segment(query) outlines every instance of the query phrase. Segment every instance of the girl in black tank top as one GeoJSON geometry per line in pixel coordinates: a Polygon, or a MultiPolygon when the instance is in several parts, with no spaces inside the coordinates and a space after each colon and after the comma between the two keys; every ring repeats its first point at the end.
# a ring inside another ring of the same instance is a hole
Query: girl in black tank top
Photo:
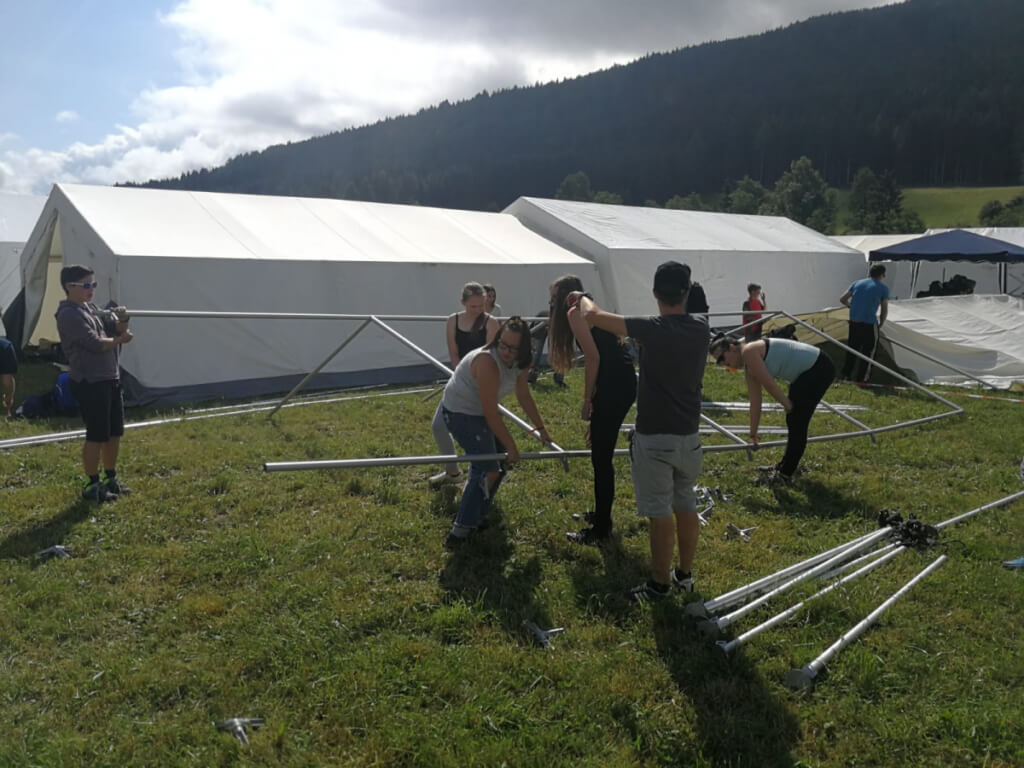
{"type": "Polygon", "coordinates": [[[594,508],[588,528],[566,534],[570,540],[583,544],[596,544],[608,539],[613,527],[611,512],[615,489],[613,457],[621,425],[636,399],[637,380],[631,356],[627,348],[616,335],[603,330],[589,327],[576,310],[568,310],[566,298],[570,292],[583,290],[580,278],[567,274],[551,284],[549,361],[555,370],[564,372],[571,368],[578,350],[582,350],[585,362],[584,397],[580,416],[589,422],[587,435],[594,475],[594,508]]]}

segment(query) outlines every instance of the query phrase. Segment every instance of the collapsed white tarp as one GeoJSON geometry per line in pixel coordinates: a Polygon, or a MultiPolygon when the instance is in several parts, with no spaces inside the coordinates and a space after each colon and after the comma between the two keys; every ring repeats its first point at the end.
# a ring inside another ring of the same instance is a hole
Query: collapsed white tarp
{"type": "Polygon", "coordinates": [[[737,311],[736,323],[749,281],[759,283],[765,291],[769,308],[784,309],[796,314],[834,306],[851,282],[867,275],[862,254],[787,218],[660,209],[522,197],[505,209],[531,229],[597,264],[612,310],[627,314],[647,314],[653,311],[652,282],[657,265],[669,259],[690,264],[694,279],[703,285],[712,312],[737,311]]]}
{"type": "MultiPolygon", "coordinates": [[[[952,260],[947,261],[890,261],[878,262],[886,265],[886,276],[884,282],[890,287],[890,296],[892,300],[913,298],[916,292],[927,290],[933,281],[946,282],[959,274],[975,281],[974,294],[993,294],[1001,292],[1000,272],[1001,264],[952,260]],[[915,267],[918,271],[915,284],[914,277],[915,267]]],[[[866,262],[871,251],[885,248],[920,237],[920,234],[894,234],[890,235],[853,235],[832,237],[835,241],[862,252],[866,262]]],[[[1002,240],[1024,247],[1024,228],[962,228],[966,231],[1002,240]]],[[[1024,295],[1024,265],[1015,264],[1005,267],[1008,271],[1008,292],[1012,295],[1024,295]]],[[[937,234],[950,229],[928,229],[926,235],[937,234]]]]}
{"type": "Polygon", "coordinates": [[[0,316],[9,307],[21,291],[20,262],[21,253],[37,221],[46,201],[46,197],[13,194],[9,193],[0,193],[0,316]]]}
{"type": "MultiPolygon", "coordinates": [[[[534,315],[547,304],[547,284],[566,272],[579,273],[596,294],[603,295],[595,266],[529,231],[510,215],[348,201],[68,185],[56,185],[23,254],[22,272],[26,277],[24,344],[39,314],[45,291],[60,291],[59,286],[41,284],[55,231],[61,234],[64,264],[80,263],[93,269],[100,284],[94,300],[101,305],[112,299],[136,309],[414,315],[446,315],[458,309],[462,285],[471,280],[495,284],[504,314],[534,315]]],[[[121,361],[136,401],[195,398],[215,394],[244,396],[286,389],[318,364],[361,323],[354,321],[138,318],[132,324],[136,339],[122,348],[121,361]]],[[[327,367],[317,384],[335,386],[405,381],[435,375],[422,358],[379,329],[370,326],[327,367]]],[[[435,356],[448,360],[441,322],[402,322],[393,327],[435,356]]]]}
{"type": "MultiPolygon", "coordinates": [[[[1024,382],[1024,298],[1001,295],[975,295],[935,297],[889,302],[888,320],[882,329],[885,336],[972,374],[994,387],[1008,388],[1015,382],[1024,382]]],[[[909,351],[893,345],[894,359],[899,367],[911,370],[923,384],[963,384],[971,380],[909,351]]]]}

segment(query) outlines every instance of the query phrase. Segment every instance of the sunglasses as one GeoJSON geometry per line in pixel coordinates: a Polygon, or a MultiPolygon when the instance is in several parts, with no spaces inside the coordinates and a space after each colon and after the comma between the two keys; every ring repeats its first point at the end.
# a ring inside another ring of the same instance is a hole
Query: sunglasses
{"type": "Polygon", "coordinates": [[[91,282],[70,282],[66,284],[72,286],[80,287],[86,290],[93,289],[99,286],[98,280],[91,282]]]}

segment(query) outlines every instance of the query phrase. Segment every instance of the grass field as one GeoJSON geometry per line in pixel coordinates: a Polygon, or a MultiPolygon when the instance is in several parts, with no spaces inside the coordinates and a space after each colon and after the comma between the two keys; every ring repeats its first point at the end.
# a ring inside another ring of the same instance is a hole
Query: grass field
{"type": "MultiPolygon", "coordinates": [[[[937,550],[905,553],[892,564],[817,601],[787,624],[763,634],[727,661],[682,616],[683,595],[652,607],[627,605],[619,592],[645,578],[649,559],[645,526],[636,519],[626,460],[619,459],[615,543],[606,549],[579,548],[563,538],[590,501],[589,463],[532,462],[512,471],[497,500],[498,522],[456,555],[442,549],[456,497],[425,487],[430,468],[264,474],[263,461],[433,454],[430,421],[435,403],[409,395],[288,408],[271,421],[256,413],[134,430],[125,437],[120,473],[135,493],[101,508],[79,501],[78,442],[0,452],[0,723],[0,766],[624,766],[1024,766],[1024,588],[1021,574],[1000,568],[1000,561],[1024,554],[1024,503],[991,511],[945,532],[937,550]],[[950,561],[893,607],[876,627],[834,660],[813,693],[795,694],[781,683],[787,671],[807,663],[941,552],[950,561]],[[212,724],[233,715],[267,718],[247,749],[212,724]],[[521,627],[524,620],[567,629],[544,652],[521,627]],[[43,560],[35,554],[56,542],[70,547],[72,559],[43,560]]],[[[776,493],[754,486],[755,470],[742,452],[707,454],[703,481],[726,492],[700,542],[695,574],[705,599],[874,529],[877,511],[892,507],[934,523],[1022,489],[1016,472],[1024,450],[1024,404],[951,396],[967,413],[867,439],[811,444],[796,486],[776,493]],[[729,522],[757,527],[748,543],[723,535],[729,522]]],[[[943,410],[922,394],[835,386],[830,401],[868,406],[858,417],[874,427],[943,410]]],[[[581,376],[574,372],[565,392],[541,378],[536,397],[554,438],[570,449],[584,447],[578,404],[581,376]]],[[[742,376],[711,367],[704,382],[707,399],[744,400],[742,376]]],[[[0,438],[51,431],[55,424],[7,422],[0,438]]],[[[825,413],[811,422],[814,433],[846,431],[848,425],[825,413]]],[[[23,394],[52,374],[29,365],[23,394]]],[[[724,424],[745,424],[744,412],[709,414],[724,424]]],[[[788,606],[796,597],[775,602],[757,620],[788,606]]],[[[769,448],[756,463],[778,458],[769,448]]]]}
{"type": "MultiPolygon", "coordinates": [[[[903,206],[905,210],[918,212],[927,228],[956,227],[979,227],[978,215],[981,208],[987,201],[998,200],[1004,203],[1024,193],[1024,186],[1006,187],[907,188],[903,190],[903,206]]],[[[838,197],[837,232],[842,235],[847,229],[849,190],[839,190],[838,197]]]]}

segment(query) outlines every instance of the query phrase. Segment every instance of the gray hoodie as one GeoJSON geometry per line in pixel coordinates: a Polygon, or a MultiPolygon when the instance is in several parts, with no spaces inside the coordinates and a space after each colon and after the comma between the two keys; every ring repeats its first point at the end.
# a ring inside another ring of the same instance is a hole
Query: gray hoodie
{"type": "Polygon", "coordinates": [[[119,380],[118,350],[103,350],[102,342],[117,336],[116,326],[117,320],[112,311],[98,309],[93,303],[77,304],[66,299],[60,302],[55,316],[62,349],[70,364],[70,379],[77,382],[85,381],[90,382],[119,380]]]}

